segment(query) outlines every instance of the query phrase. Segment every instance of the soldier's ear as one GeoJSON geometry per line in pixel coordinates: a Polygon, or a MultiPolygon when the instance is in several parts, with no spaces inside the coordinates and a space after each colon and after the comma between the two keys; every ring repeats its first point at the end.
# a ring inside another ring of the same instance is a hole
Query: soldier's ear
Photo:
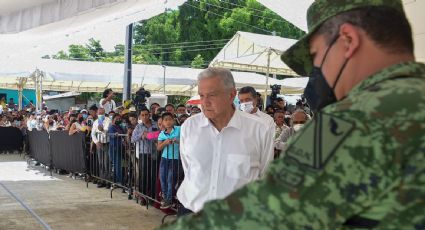
{"type": "Polygon", "coordinates": [[[361,32],[358,27],[352,25],[348,23],[346,23],[340,26],[340,36],[343,43],[344,51],[344,57],[348,59],[352,57],[356,52],[359,48],[361,40],[361,32]]]}

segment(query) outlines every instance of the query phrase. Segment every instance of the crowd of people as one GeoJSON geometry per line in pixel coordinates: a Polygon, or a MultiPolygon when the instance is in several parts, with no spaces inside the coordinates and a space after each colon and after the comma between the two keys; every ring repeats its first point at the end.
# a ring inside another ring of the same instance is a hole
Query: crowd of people
{"type": "MultiPolygon", "coordinates": [[[[58,131],[67,131],[70,136],[79,133],[85,134],[90,143],[90,152],[94,153],[100,149],[107,149],[108,154],[97,154],[97,161],[104,163],[101,165],[121,165],[121,157],[115,155],[122,151],[121,147],[112,145],[114,136],[119,134],[127,137],[128,142],[136,145],[136,154],[137,160],[136,165],[138,179],[146,181],[154,181],[156,177],[160,180],[162,208],[169,208],[174,202],[176,184],[182,180],[177,178],[177,167],[183,172],[180,157],[180,127],[187,119],[202,112],[198,106],[168,104],[163,107],[156,103],[151,104],[148,108],[143,108],[139,111],[117,107],[114,99],[115,93],[110,89],[106,89],[98,105],[93,105],[86,109],[80,109],[72,106],[69,111],[61,112],[44,110],[37,112],[32,104],[19,111],[13,101],[5,106],[0,116],[0,127],[15,127],[20,129],[25,137],[28,131],[34,130],[51,132],[58,131]],[[150,162],[158,162],[158,172],[149,174],[138,172],[144,169],[151,172],[154,167],[150,162]],[[153,155],[160,152],[160,159],[153,159],[153,155]]],[[[310,118],[300,101],[293,113],[289,110],[284,100],[278,97],[263,113],[259,108],[258,95],[253,87],[245,87],[240,89],[238,96],[240,103],[238,110],[265,120],[268,126],[273,127],[274,133],[274,142],[272,143],[276,158],[283,148],[288,137],[296,132],[310,118]]],[[[103,178],[116,178],[116,182],[121,182],[123,171],[121,170],[101,167],[99,174],[103,178]]],[[[140,191],[145,193],[152,190],[155,185],[151,182],[139,187],[140,191]]],[[[109,187],[111,183],[95,180],[98,187],[109,187]]],[[[144,199],[141,203],[147,203],[144,199]]],[[[74,174],[70,172],[70,176],[74,174]]]]}

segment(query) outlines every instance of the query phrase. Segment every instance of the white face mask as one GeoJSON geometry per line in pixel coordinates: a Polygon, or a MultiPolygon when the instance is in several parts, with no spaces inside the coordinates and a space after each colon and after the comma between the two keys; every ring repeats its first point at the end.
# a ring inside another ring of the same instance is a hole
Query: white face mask
{"type": "Polygon", "coordinates": [[[144,122],[142,120],[138,120],[138,124],[142,124],[144,122]]]}
{"type": "Polygon", "coordinates": [[[293,125],[293,127],[294,131],[295,129],[295,132],[298,132],[303,126],[303,124],[297,124],[293,125]]]}
{"type": "Polygon", "coordinates": [[[240,110],[247,113],[251,113],[254,109],[253,102],[244,102],[246,103],[241,103],[240,106],[240,110]]]}

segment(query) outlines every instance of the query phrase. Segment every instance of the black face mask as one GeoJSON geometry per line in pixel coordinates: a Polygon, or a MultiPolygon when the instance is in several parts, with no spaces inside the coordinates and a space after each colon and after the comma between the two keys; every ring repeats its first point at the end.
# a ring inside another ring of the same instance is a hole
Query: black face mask
{"type": "Polygon", "coordinates": [[[313,112],[318,112],[327,105],[335,103],[337,100],[334,92],[335,88],[348,61],[348,59],[346,59],[337,77],[333,87],[331,88],[327,82],[322,71],[323,66],[327,56],[331,48],[335,43],[339,37],[339,36],[332,41],[327,50],[323,59],[320,67],[313,67],[313,71],[310,75],[309,80],[304,92],[304,96],[313,112]]]}

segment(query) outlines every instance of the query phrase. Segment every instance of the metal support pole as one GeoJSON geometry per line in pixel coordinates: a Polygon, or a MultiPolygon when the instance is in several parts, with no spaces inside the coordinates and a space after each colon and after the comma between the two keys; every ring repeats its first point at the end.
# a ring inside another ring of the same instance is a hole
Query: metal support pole
{"type": "Polygon", "coordinates": [[[39,82],[40,77],[39,70],[37,69],[34,74],[34,78],[35,84],[34,83],[35,88],[36,98],[36,104],[35,108],[37,112],[40,111],[39,108],[41,103],[40,100],[40,91],[39,84],[40,80],[39,82]]]}
{"type": "Polygon", "coordinates": [[[123,103],[127,100],[131,99],[131,87],[132,81],[131,83],[132,77],[132,54],[133,34],[133,24],[131,24],[127,26],[126,33],[125,54],[125,61],[124,66],[125,64],[125,70],[123,82],[123,103]]]}
{"type": "Polygon", "coordinates": [[[267,66],[266,81],[265,90],[264,101],[264,105],[263,109],[265,109],[267,106],[267,98],[269,85],[268,81],[269,83],[270,67],[270,60],[271,52],[272,52],[270,47],[268,50],[268,53],[267,66]]]}
{"type": "Polygon", "coordinates": [[[41,107],[39,109],[40,111],[43,110],[43,87],[42,89],[43,81],[43,72],[39,71],[39,82],[40,102],[41,102],[39,106],[41,107]]]}
{"type": "Polygon", "coordinates": [[[165,85],[166,79],[165,81],[166,77],[166,66],[164,65],[161,66],[164,68],[163,75],[163,93],[165,96],[166,92],[165,85]]]}
{"type": "Polygon", "coordinates": [[[19,78],[18,83],[18,109],[21,110],[22,110],[22,100],[23,84],[23,78],[19,78]]]}

